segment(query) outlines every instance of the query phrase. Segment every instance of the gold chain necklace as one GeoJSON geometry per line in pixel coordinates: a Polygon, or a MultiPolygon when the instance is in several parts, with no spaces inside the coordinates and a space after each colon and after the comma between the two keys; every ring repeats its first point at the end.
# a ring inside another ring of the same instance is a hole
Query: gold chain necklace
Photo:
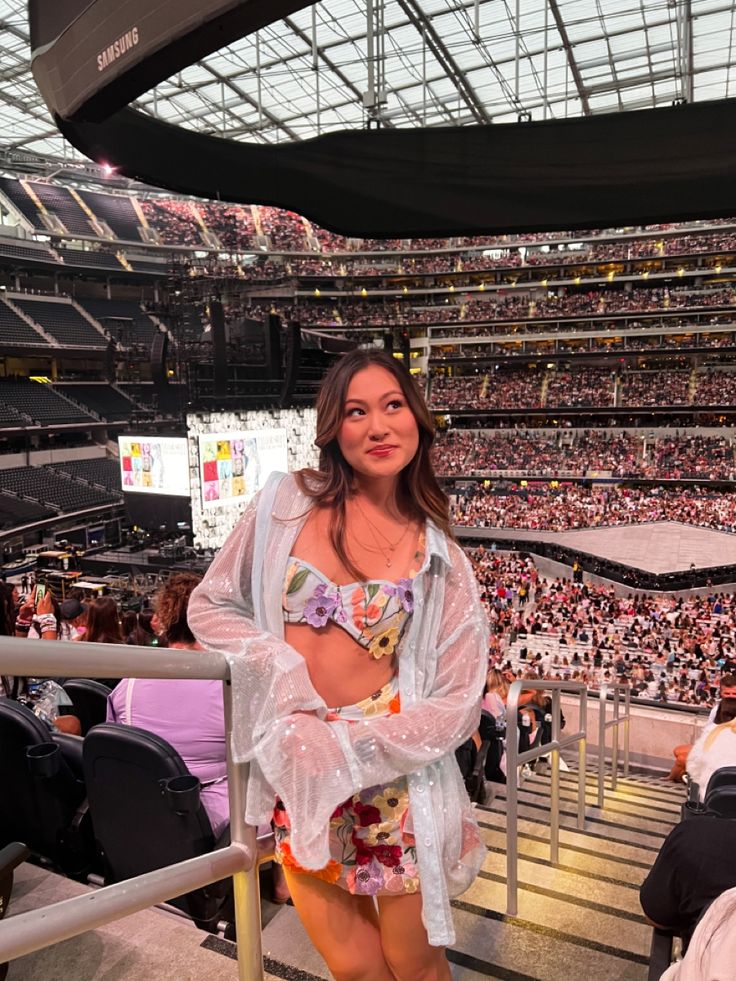
{"type": "MultiPolygon", "coordinates": [[[[407,521],[406,526],[396,542],[392,543],[388,537],[376,527],[366,514],[360,505],[356,496],[355,501],[356,506],[365,520],[367,524],[378,550],[383,556],[387,567],[390,568],[392,564],[392,554],[403,540],[409,529],[411,522],[407,521]],[[382,546],[378,539],[378,534],[386,541],[386,546],[382,546]]],[[[359,542],[364,548],[366,546],[359,542]]]]}

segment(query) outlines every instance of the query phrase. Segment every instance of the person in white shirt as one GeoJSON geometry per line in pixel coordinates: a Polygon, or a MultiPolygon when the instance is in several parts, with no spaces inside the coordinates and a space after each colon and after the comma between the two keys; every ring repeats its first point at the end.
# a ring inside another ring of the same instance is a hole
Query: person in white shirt
{"type": "Polygon", "coordinates": [[[703,800],[711,776],[721,767],[736,766],[736,698],[726,698],[721,701],[718,716],[719,722],[705,728],[689,753],[687,763],[687,771],[692,779],[699,787],[699,800],[703,800]]]}
{"type": "MultiPolygon", "coordinates": [[[[720,718],[719,714],[722,701],[736,698],[736,676],[730,674],[722,675],[720,683],[720,692],[721,700],[714,706],[702,731],[701,736],[709,732],[720,718]]],[[[692,748],[692,744],[680,744],[674,748],[673,752],[675,763],[667,778],[673,782],[680,782],[688,768],[688,758],[692,748]]]]}

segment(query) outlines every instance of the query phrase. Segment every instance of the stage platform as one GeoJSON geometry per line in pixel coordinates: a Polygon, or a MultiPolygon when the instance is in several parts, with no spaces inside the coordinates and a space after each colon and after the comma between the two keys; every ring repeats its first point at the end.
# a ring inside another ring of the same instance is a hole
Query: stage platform
{"type": "Polygon", "coordinates": [[[532,530],[488,528],[455,528],[459,538],[492,538],[498,540],[550,542],[633,568],[660,575],[685,571],[691,568],[700,569],[736,564],[736,535],[674,522],[653,522],[643,524],[553,532],[532,530]]]}

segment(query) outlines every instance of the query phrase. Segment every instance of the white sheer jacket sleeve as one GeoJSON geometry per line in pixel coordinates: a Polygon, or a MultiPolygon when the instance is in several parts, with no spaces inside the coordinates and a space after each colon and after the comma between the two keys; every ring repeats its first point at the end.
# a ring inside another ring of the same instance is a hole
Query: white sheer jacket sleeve
{"type": "Polygon", "coordinates": [[[300,710],[324,710],[324,703],[312,686],[304,658],[282,639],[259,628],[255,621],[251,579],[258,498],[258,494],[249,504],[210,566],[204,579],[192,593],[187,613],[190,629],[203,647],[224,653],[230,662],[233,678],[245,676],[246,684],[233,684],[233,725],[236,735],[232,743],[237,762],[249,761],[254,757],[259,738],[272,727],[274,720],[300,710]]]}

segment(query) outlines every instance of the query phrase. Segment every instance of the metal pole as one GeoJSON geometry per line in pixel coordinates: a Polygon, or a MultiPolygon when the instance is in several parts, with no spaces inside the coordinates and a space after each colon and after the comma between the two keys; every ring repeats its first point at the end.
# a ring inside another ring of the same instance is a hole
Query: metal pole
{"type": "Polygon", "coordinates": [[[518,841],[517,836],[518,824],[518,702],[522,688],[521,682],[517,681],[511,685],[507,699],[506,726],[507,785],[507,915],[516,917],[518,910],[518,878],[517,874],[518,854],[518,841]]]}
{"type": "Polygon", "coordinates": [[[367,0],[366,7],[366,57],[367,79],[367,95],[369,114],[375,107],[375,65],[374,60],[375,56],[374,51],[374,0],[367,0]]]}
{"type": "Polygon", "coordinates": [[[607,689],[604,684],[599,691],[599,712],[598,767],[598,807],[602,809],[604,807],[605,795],[605,742],[606,726],[605,722],[607,693],[607,689]]]}
{"type": "Polygon", "coordinates": [[[630,690],[627,685],[625,693],[624,742],[624,762],[623,773],[625,778],[628,778],[629,774],[630,740],[630,690]]]}
{"type": "Polygon", "coordinates": [[[550,863],[557,864],[559,860],[559,770],[560,752],[556,745],[559,741],[560,699],[560,690],[555,688],[552,692],[552,740],[555,746],[551,754],[552,771],[551,776],[551,804],[550,827],[550,863]]]}
{"type": "Polygon", "coordinates": [[[549,3],[545,0],[544,7],[544,41],[543,64],[543,120],[547,119],[549,108],[548,69],[548,61],[549,49],[548,45],[549,23],[549,3]]]}
{"type": "MultiPolygon", "coordinates": [[[[578,743],[578,803],[577,826],[579,830],[584,830],[585,824],[585,815],[587,780],[586,745],[586,738],[581,738],[578,743]]],[[[587,732],[587,691],[583,690],[580,695],[580,703],[578,725],[578,731],[587,732]]]]}
{"type": "Polygon", "coordinates": [[[256,30],[255,39],[256,69],[257,97],[258,117],[258,124],[260,130],[263,125],[262,83],[261,74],[260,39],[260,32],[256,30]]]}
{"type": "Polygon", "coordinates": [[[614,699],[613,712],[612,741],[611,768],[611,790],[615,791],[617,787],[618,755],[619,729],[619,688],[615,687],[613,693],[613,701],[614,699]]]}
{"type": "Polygon", "coordinates": [[[520,68],[521,46],[520,19],[520,0],[516,0],[515,9],[515,86],[514,90],[516,107],[518,110],[520,103],[520,68]]]}
{"type": "Polygon", "coordinates": [[[236,764],[232,757],[231,739],[232,731],[232,683],[227,679],[223,684],[223,699],[228,772],[228,792],[230,816],[231,842],[245,848],[252,857],[249,869],[233,874],[234,905],[236,925],[238,960],[238,981],[264,981],[261,941],[261,921],[256,837],[257,829],[245,824],[246,789],[249,769],[248,764],[236,764]]]}

